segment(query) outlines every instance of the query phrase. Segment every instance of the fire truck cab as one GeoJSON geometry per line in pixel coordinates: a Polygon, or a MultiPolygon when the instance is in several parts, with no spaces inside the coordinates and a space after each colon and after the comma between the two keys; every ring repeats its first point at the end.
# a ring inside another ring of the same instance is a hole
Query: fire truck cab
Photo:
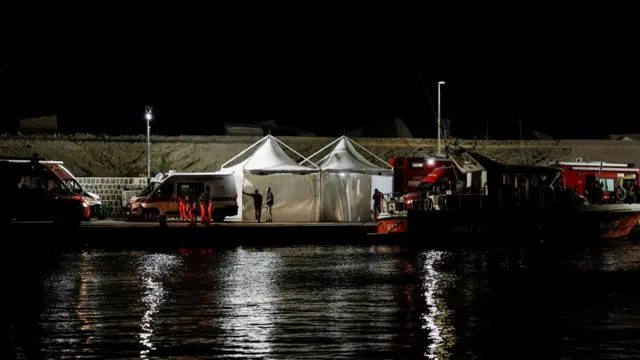
{"type": "Polygon", "coordinates": [[[405,202],[408,208],[412,208],[415,201],[419,199],[424,199],[435,193],[440,194],[463,193],[484,193],[487,180],[487,172],[475,159],[467,154],[459,154],[451,153],[449,159],[443,159],[449,161],[446,165],[435,168],[428,174],[427,174],[417,186],[409,192],[405,193],[401,200],[405,202]]]}
{"type": "Polygon", "coordinates": [[[603,192],[603,198],[607,200],[615,196],[615,192],[618,187],[626,188],[632,185],[637,185],[640,169],[634,167],[634,164],[620,163],[594,162],[554,162],[549,165],[563,169],[563,174],[560,180],[560,185],[575,188],[580,195],[596,186],[596,183],[600,182],[603,192]]]}
{"type": "Polygon", "coordinates": [[[390,163],[394,170],[394,180],[393,188],[403,194],[413,191],[418,185],[424,181],[425,177],[432,173],[435,169],[452,165],[451,159],[439,156],[428,156],[426,157],[405,157],[391,158],[390,163]]]}

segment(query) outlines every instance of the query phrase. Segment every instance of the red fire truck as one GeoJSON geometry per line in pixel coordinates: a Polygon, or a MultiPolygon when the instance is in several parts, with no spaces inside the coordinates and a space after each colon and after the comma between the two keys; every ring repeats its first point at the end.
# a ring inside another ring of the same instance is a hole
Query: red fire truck
{"type": "Polygon", "coordinates": [[[552,166],[563,168],[563,174],[559,184],[576,188],[579,194],[583,194],[585,189],[588,190],[592,189],[598,181],[601,183],[603,191],[603,198],[606,200],[615,196],[615,191],[618,186],[628,187],[631,184],[637,184],[640,173],[640,169],[634,167],[635,164],[598,162],[556,162],[549,164],[552,166]]]}
{"type": "Polygon", "coordinates": [[[437,168],[453,165],[452,164],[451,160],[443,157],[428,156],[430,157],[405,157],[391,158],[390,163],[394,169],[394,190],[403,194],[413,191],[423,180],[428,175],[437,168]]]}

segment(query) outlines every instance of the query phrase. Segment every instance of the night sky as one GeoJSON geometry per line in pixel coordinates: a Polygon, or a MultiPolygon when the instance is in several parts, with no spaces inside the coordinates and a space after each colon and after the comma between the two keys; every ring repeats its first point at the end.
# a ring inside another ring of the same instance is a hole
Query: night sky
{"type": "MultiPolygon", "coordinates": [[[[452,135],[484,138],[488,120],[490,137],[519,139],[518,116],[522,118],[524,131],[538,130],[559,138],[602,138],[611,133],[640,133],[636,104],[639,94],[635,31],[620,21],[614,26],[586,20],[572,23],[541,21],[522,24],[497,24],[490,21],[471,23],[461,20],[431,27],[416,20],[337,26],[327,22],[311,25],[298,20],[297,24],[267,26],[266,22],[229,29],[219,24],[208,29],[163,30],[137,35],[105,34],[92,36],[90,43],[79,37],[42,45],[22,46],[19,59],[0,64],[0,81],[3,93],[1,131],[17,131],[19,118],[57,114],[62,131],[119,134],[144,132],[144,104],[153,104],[156,113],[151,132],[167,134],[220,134],[223,122],[258,122],[271,119],[332,137],[369,122],[402,117],[416,136],[435,137],[435,115],[422,82],[421,73],[435,108],[437,99],[437,82],[443,79],[442,117],[451,119],[452,135]]],[[[431,25],[432,14],[421,21],[431,25]]]]}

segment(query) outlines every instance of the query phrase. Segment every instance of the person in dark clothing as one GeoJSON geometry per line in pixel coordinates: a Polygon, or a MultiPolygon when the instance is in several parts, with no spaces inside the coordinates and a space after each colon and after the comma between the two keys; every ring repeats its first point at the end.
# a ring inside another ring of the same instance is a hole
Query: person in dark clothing
{"type": "Polygon", "coordinates": [[[255,213],[256,221],[259,222],[261,221],[261,211],[262,203],[263,199],[261,194],[260,194],[258,189],[256,189],[254,194],[248,193],[243,192],[244,195],[250,196],[253,198],[254,204],[255,213]]]}
{"type": "Polygon", "coordinates": [[[211,224],[211,200],[210,187],[211,186],[207,185],[204,192],[202,193],[200,197],[201,219],[201,223],[206,224],[211,224]]]}
{"type": "Polygon", "coordinates": [[[378,217],[381,212],[382,208],[383,195],[378,189],[374,189],[374,193],[372,198],[374,202],[374,220],[378,221],[377,220],[378,217]]]}
{"type": "Polygon", "coordinates": [[[274,197],[270,187],[267,187],[266,198],[266,206],[268,214],[268,218],[267,222],[272,222],[272,207],[274,203],[274,197]]]}
{"type": "Polygon", "coordinates": [[[592,195],[593,197],[593,203],[601,204],[603,199],[603,191],[602,186],[600,182],[597,182],[594,187],[592,195]]]}
{"type": "Polygon", "coordinates": [[[190,221],[190,225],[196,225],[196,217],[197,203],[197,199],[193,188],[189,189],[189,190],[187,199],[189,212],[190,221]]]}

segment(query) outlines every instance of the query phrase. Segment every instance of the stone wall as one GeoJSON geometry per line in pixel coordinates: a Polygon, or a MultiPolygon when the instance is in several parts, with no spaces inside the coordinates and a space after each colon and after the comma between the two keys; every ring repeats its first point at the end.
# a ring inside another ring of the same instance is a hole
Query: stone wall
{"type": "Polygon", "coordinates": [[[124,190],[141,190],[147,185],[147,181],[146,177],[81,177],[77,180],[86,190],[99,195],[103,204],[104,213],[107,218],[119,218],[124,216],[122,209],[122,196],[124,190]]]}
{"type": "MultiPolygon", "coordinates": [[[[0,136],[0,156],[29,156],[36,152],[47,158],[64,161],[65,165],[77,176],[94,177],[146,177],[146,138],[142,136],[124,136],[112,137],[79,134],[75,135],[35,136],[0,136]]],[[[555,160],[574,161],[577,157],[587,161],[597,161],[624,162],[640,164],[640,141],[588,140],[560,140],[553,141],[459,141],[462,146],[477,146],[477,151],[506,163],[544,164],[555,160]]],[[[189,172],[218,170],[222,164],[258,140],[260,137],[230,136],[189,136],[167,137],[154,136],[151,140],[152,173],[172,170],[189,172]]],[[[436,141],[432,139],[368,138],[354,138],[356,142],[385,160],[398,156],[423,156],[436,151],[436,141]]],[[[279,139],[304,156],[309,156],[336,139],[318,137],[279,137],[279,139]]],[[[287,152],[295,159],[300,158],[287,149],[287,152]]]]}

